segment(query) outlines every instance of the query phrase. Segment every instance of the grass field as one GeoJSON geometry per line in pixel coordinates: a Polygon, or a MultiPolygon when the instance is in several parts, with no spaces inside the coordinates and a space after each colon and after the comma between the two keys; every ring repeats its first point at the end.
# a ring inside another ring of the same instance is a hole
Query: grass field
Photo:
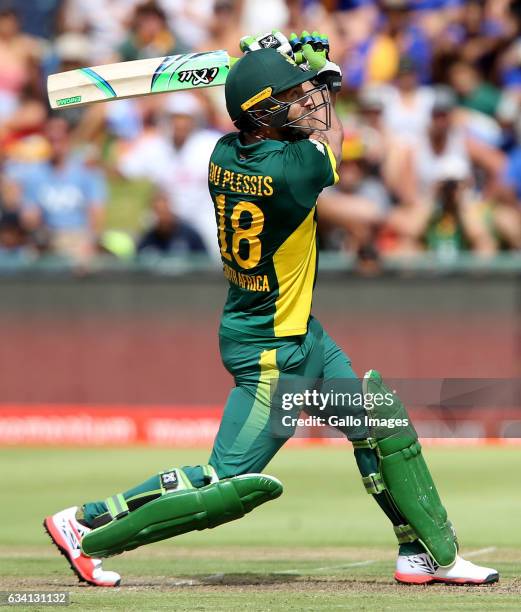
{"type": "Polygon", "coordinates": [[[282,450],[266,471],[280,478],[286,487],[282,497],[258,509],[240,521],[209,531],[193,533],[107,560],[105,566],[123,574],[122,586],[116,589],[102,589],[80,586],[41,528],[42,517],[66,506],[107,496],[137,482],[161,468],[204,461],[206,452],[139,449],[98,449],[88,450],[42,449],[0,449],[3,497],[0,507],[0,590],[69,590],[74,610],[157,610],[161,609],[202,611],[355,610],[519,610],[521,603],[521,488],[518,481],[521,468],[519,449],[494,447],[455,449],[427,449],[427,456],[450,515],[458,529],[463,554],[468,553],[473,561],[500,569],[502,581],[493,587],[399,586],[392,579],[395,555],[394,535],[372,499],[364,493],[349,448],[319,448],[282,450]]]}

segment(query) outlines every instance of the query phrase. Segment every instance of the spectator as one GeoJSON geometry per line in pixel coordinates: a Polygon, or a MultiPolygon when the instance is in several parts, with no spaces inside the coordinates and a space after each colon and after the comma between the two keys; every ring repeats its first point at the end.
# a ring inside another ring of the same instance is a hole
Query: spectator
{"type": "Polygon", "coordinates": [[[220,134],[204,127],[204,109],[200,101],[193,93],[179,92],[168,96],[166,106],[169,122],[166,132],[167,136],[156,134],[149,138],[140,140],[120,158],[118,167],[122,175],[127,178],[149,178],[167,195],[172,212],[199,234],[203,241],[208,252],[215,257],[220,257],[217,243],[213,207],[207,187],[208,160],[220,134]]]}
{"type": "Polygon", "coordinates": [[[341,2],[342,11],[337,14],[337,25],[340,41],[343,47],[343,58],[344,84],[349,89],[357,89],[369,83],[388,82],[395,76],[399,57],[399,51],[396,43],[386,30],[379,27],[379,15],[370,2],[341,2]]]}
{"type": "Polygon", "coordinates": [[[366,162],[371,167],[372,173],[381,177],[391,197],[403,197],[403,188],[402,161],[407,149],[399,135],[390,129],[386,123],[384,111],[388,90],[383,86],[369,86],[360,90],[358,98],[359,112],[354,118],[354,125],[363,138],[366,162]]]}
{"type": "Polygon", "coordinates": [[[189,52],[187,48],[169,29],[165,13],[154,1],[137,6],[133,16],[130,36],[118,47],[118,52],[121,62],[189,52]]]}
{"type": "Polygon", "coordinates": [[[213,18],[213,12],[214,0],[160,0],[159,4],[166,14],[169,22],[170,28],[183,33],[183,39],[190,48],[198,48],[203,45],[208,38],[210,29],[210,25],[213,18]]]}
{"type": "Polygon", "coordinates": [[[24,258],[28,253],[27,245],[28,247],[27,233],[17,212],[0,213],[0,262],[7,257],[11,258],[24,258]]]}
{"type": "Polygon", "coordinates": [[[3,213],[19,213],[22,206],[22,197],[21,190],[18,184],[4,175],[0,174],[0,215],[3,213]]]}
{"type": "Polygon", "coordinates": [[[206,250],[203,242],[198,234],[188,225],[176,217],[169,208],[168,200],[160,193],[154,200],[153,207],[155,218],[153,226],[141,237],[138,243],[138,253],[146,255],[150,254],[176,256],[196,253],[205,254],[206,250]]]}
{"type": "MultiPolygon", "coordinates": [[[[76,32],[67,32],[58,36],[54,41],[51,51],[46,58],[44,68],[47,74],[75,70],[87,66],[91,63],[91,43],[87,35],[76,32]]],[[[74,129],[81,125],[85,118],[89,113],[85,107],[80,106],[78,107],[65,107],[60,110],[60,116],[64,118],[72,125],[74,129]]]]}
{"type": "Polygon", "coordinates": [[[34,86],[34,79],[37,78],[34,67],[39,60],[40,48],[35,39],[21,32],[17,16],[14,10],[0,10],[0,56],[2,60],[0,64],[0,124],[11,116],[17,109],[21,92],[29,85],[34,86]]]}
{"type": "MultiPolygon", "coordinates": [[[[7,157],[20,157],[20,149],[29,149],[21,153],[22,157],[34,157],[34,141],[27,142],[28,139],[44,131],[47,118],[47,109],[41,97],[34,94],[28,85],[20,92],[17,103],[17,107],[11,115],[3,123],[0,119],[0,145],[5,152],[7,157]]],[[[36,157],[41,154],[41,149],[37,147],[36,157]]],[[[42,144],[41,141],[36,144],[42,144]]]]}
{"type": "Polygon", "coordinates": [[[28,2],[14,2],[13,5],[21,25],[22,30],[26,33],[41,39],[51,39],[56,35],[59,23],[60,12],[67,0],[44,0],[46,1],[28,2]]]}
{"type": "Polygon", "coordinates": [[[471,249],[484,254],[492,254],[495,249],[490,230],[486,221],[479,218],[480,211],[472,210],[477,204],[467,199],[473,195],[469,193],[466,177],[466,170],[462,165],[459,169],[455,159],[439,176],[434,195],[434,206],[425,228],[423,238],[425,246],[441,258],[447,260],[455,259],[460,253],[471,249]]]}
{"type": "Polygon", "coordinates": [[[115,49],[124,42],[131,19],[133,10],[141,0],[97,0],[65,0],[62,15],[63,29],[65,33],[84,34],[88,35],[91,45],[91,65],[95,65],[115,61],[115,49]]]}
{"type": "MultiPolygon", "coordinates": [[[[135,235],[149,196],[143,180],[138,191],[128,179],[148,179],[164,196],[177,228],[188,226],[198,234],[209,254],[219,258],[212,205],[207,192],[207,161],[220,132],[232,129],[225,108],[222,88],[127,100],[58,111],[73,128],[62,147],[55,118],[50,120],[43,85],[47,73],[114,61],[135,59],[187,51],[187,46],[201,51],[223,48],[239,56],[238,40],[252,30],[244,24],[268,22],[270,27],[319,29],[330,34],[332,59],[344,65],[345,88],[339,100],[350,152],[339,170],[341,181],[320,203],[322,228],[329,242],[359,253],[376,242],[381,252],[418,252],[428,248],[447,254],[471,249],[489,253],[496,248],[521,249],[520,131],[521,77],[521,0],[326,0],[124,0],[46,0],[33,10],[31,3],[0,2],[0,129],[0,146],[6,165],[0,172],[0,192],[4,190],[4,209],[20,214],[30,244],[39,252],[93,253],[109,239],[129,259],[133,254],[116,230],[135,235]],[[77,155],[89,147],[108,169],[119,209],[101,236],[105,185],[102,173],[77,155]],[[438,86],[447,82],[456,90],[458,109],[440,103],[438,86]],[[76,195],[72,207],[65,196],[64,176],[76,195]],[[133,195],[125,211],[119,203],[126,192],[133,195]]],[[[161,233],[151,231],[150,238],[161,243],[161,233]]]]}
{"type": "Polygon", "coordinates": [[[450,83],[459,96],[459,104],[464,107],[475,110],[490,116],[495,116],[501,99],[501,93],[495,86],[483,80],[479,72],[473,64],[462,61],[458,61],[451,66],[449,70],[449,79],[450,83]]]}
{"type": "Polygon", "coordinates": [[[342,162],[339,168],[339,181],[335,187],[324,191],[320,199],[318,207],[322,233],[326,246],[340,247],[357,255],[362,255],[365,260],[376,259],[374,240],[377,227],[383,223],[391,205],[389,195],[381,181],[375,176],[371,174],[364,144],[359,134],[347,134],[345,137],[342,150],[342,162]]]}
{"type": "Polygon", "coordinates": [[[425,17],[421,18],[423,14],[418,12],[418,9],[429,8],[411,0],[379,0],[382,7],[382,20],[381,31],[389,37],[396,49],[397,56],[414,58],[416,74],[419,82],[427,85],[431,79],[433,50],[433,35],[425,25],[425,17]]]}
{"type": "Polygon", "coordinates": [[[404,160],[402,175],[410,190],[404,193],[403,203],[392,215],[391,224],[402,238],[404,251],[412,252],[420,249],[419,241],[436,207],[437,199],[440,193],[440,183],[451,180],[456,180],[462,185],[453,191],[465,199],[458,200],[459,212],[465,219],[467,234],[471,238],[473,246],[481,253],[488,254],[494,251],[494,244],[478,206],[479,198],[473,178],[473,162],[480,164],[487,156],[488,148],[466,137],[464,131],[456,124],[454,111],[455,103],[454,94],[448,88],[439,88],[435,93],[431,119],[426,133],[415,148],[409,148],[408,159],[404,160]]]}
{"type": "Polygon", "coordinates": [[[430,88],[418,86],[418,73],[415,61],[411,57],[405,56],[400,59],[398,71],[394,86],[389,87],[385,102],[384,119],[386,127],[397,137],[410,142],[416,142],[423,137],[428,124],[433,102],[433,94],[430,88]]]}
{"type": "Polygon", "coordinates": [[[30,231],[45,230],[50,231],[50,247],[53,252],[80,260],[86,260],[94,253],[98,237],[103,225],[106,196],[105,180],[100,171],[88,166],[83,160],[72,153],[70,139],[70,126],[63,118],[50,119],[47,125],[46,134],[51,154],[47,161],[33,164],[11,164],[10,175],[21,186],[23,195],[23,216],[26,226],[30,231]]]}
{"type": "Polygon", "coordinates": [[[461,25],[461,30],[456,40],[462,60],[473,64],[478,68],[487,72],[491,70],[498,52],[513,33],[513,23],[508,11],[508,3],[503,0],[467,0],[463,5],[461,25]]]}
{"type": "Polygon", "coordinates": [[[209,20],[208,36],[207,40],[199,48],[200,51],[210,51],[220,49],[224,49],[228,51],[230,55],[239,56],[241,53],[239,46],[240,39],[244,34],[240,24],[241,20],[242,8],[241,3],[236,0],[215,0],[213,7],[213,19],[209,20]]]}

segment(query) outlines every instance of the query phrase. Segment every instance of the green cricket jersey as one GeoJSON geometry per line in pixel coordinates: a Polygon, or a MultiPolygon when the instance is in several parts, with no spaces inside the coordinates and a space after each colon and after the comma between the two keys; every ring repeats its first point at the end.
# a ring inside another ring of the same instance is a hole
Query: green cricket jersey
{"type": "Polygon", "coordinates": [[[241,144],[238,133],[231,133],[219,140],[211,156],[209,168],[209,188],[214,204],[220,249],[224,273],[229,282],[229,291],[221,322],[221,333],[239,339],[248,336],[268,338],[306,334],[311,308],[313,287],[317,268],[316,226],[315,204],[321,190],[337,181],[335,159],[328,145],[314,140],[303,140],[296,142],[265,140],[249,145],[241,144]]]}

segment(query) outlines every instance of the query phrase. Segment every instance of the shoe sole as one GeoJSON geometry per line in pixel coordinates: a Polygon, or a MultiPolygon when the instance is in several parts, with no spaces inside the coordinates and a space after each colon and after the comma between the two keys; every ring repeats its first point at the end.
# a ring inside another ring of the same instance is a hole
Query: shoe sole
{"type": "Polygon", "coordinates": [[[396,581],[402,584],[412,585],[433,584],[437,583],[441,584],[461,586],[475,586],[492,584],[499,581],[499,573],[494,573],[490,574],[483,580],[477,580],[461,578],[457,578],[453,579],[434,577],[430,575],[415,575],[401,574],[397,572],[394,576],[396,581]]]}
{"type": "Polygon", "coordinates": [[[78,578],[80,583],[86,583],[93,586],[112,587],[116,587],[120,585],[120,580],[116,581],[113,585],[101,584],[92,580],[85,578],[73,562],[68,550],[60,544],[55,533],[56,529],[50,516],[43,520],[43,526],[45,531],[58,550],[66,559],[71,569],[78,578]]]}

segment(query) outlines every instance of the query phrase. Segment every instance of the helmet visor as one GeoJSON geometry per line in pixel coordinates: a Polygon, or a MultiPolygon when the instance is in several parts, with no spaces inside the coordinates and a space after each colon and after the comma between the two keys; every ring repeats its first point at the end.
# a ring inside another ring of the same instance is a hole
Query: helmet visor
{"type": "Polygon", "coordinates": [[[329,91],[326,85],[320,85],[306,91],[304,95],[290,102],[280,100],[273,96],[266,99],[256,108],[246,111],[253,125],[260,127],[270,127],[279,128],[292,127],[311,132],[318,131],[328,131],[331,126],[331,105],[329,91]],[[289,118],[290,108],[293,104],[301,107],[305,105],[306,111],[295,118],[289,118]]]}

